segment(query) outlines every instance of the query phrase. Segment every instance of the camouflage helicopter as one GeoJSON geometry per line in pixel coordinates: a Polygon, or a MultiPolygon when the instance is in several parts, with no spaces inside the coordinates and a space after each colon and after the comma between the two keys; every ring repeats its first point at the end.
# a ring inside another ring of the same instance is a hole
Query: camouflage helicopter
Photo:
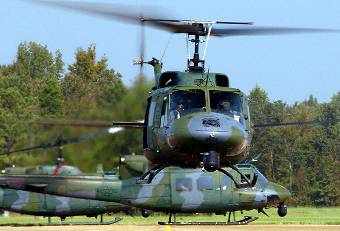
{"type": "MultiPolygon", "coordinates": [[[[132,6],[89,3],[49,1],[36,1],[43,4],[74,10],[141,25],[142,29],[141,50],[140,59],[134,63],[142,65],[149,64],[154,67],[155,84],[149,95],[144,122],[129,122],[97,123],[77,121],[40,121],[41,124],[59,124],[95,126],[112,126],[143,129],[143,141],[144,155],[154,166],[139,178],[136,183],[151,183],[152,179],[165,168],[172,166],[191,168],[203,167],[206,171],[213,172],[217,170],[231,178],[235,177],[222,167],[229,167],[242,175],[235,164],[242,162],[248,154],[254,128],[273,126],[310,124],[321,123],[316,121],[264,124],[252,124],[249,112],[247,96],[239,89],[231,87],[228,76],[223,73],[213,73],[206,71],[205,64],[206,51],[210,37],[270,35],[275,34],[337,32],[337,30],[310,28],[255,27],[249,22],[214,21],[194,20],[184,20],[165,18],[153,11],[153,15],[134,11],[132,6]],[[193,44],[193,57],[188,49],[187,67],[185,71],[170,71],[162,72],[162,63],[154,57],[151,61],[144,61],[144,26],[151,26],[174,33],[185,34],[187,39],[187,45],[193,44]],[[202,56],[200,56],[200,43],[205,43],[202,56]]],[[[252,186],[250,180],[245,178],[248,186],[252,186]]]]}
{"type": "MultiPolygon", "coordinates": [[[[95,174],[84,174],[76,167],[67,165],[67,169],[63,169],[63,165],[42,165],[34,167],[16,168],[10,168],[1,175],[0,179],[0,208],[20,213],[50,217],[57,216],[63,220],[68,216],[75,216],[79,215],[94,216],[100,215],[101,220],[100,224],[110,224],[120,221],[119,217],[109,222],[102,222],[102,213],[111,213],[121,211],[130,211],[131,207],[141,208],[143,217],[148,217],[152,211],[170,212],[169,224],[172,222],[172,214],[178,213],[205,212],[220,214],[224,214],[229,210],[228,224],[246,224],[258,218],[248,217],[240,221],[235,221],[235,211],[256,209],[260,212],[266,214],[263,209],[273,206],[278,208],[279,216],[286,216],[287,208],[284,203],[290,196],[289,191],[281,186],[268,181],[253,165],[245,164],[236,166],[240,169],[240,177],[229,169],[222,169],[225,175],[203,171],[198,168],[169,168],[167,172],[163,170],[153,183],[145,185],[135,184],[135,179],[145,172],[150,167],[147,159],[142,155],[128,155],[120,158],[119,167],[119,174],[99,172],[95,174]],[[44,179],[52,187],[63,187],[70,188],[66,185],[75,180],[80,184],[74,184],[79,190],[87,193],[83,195],[73,194],[73,188],[70,193],[45,190],[47,185],[39,180],[44,179]],[[86,196],[89,192],[87,179],[98,186],[97,191],[106,195],[102,198],[86,196]],[[250,188],[246,179],[252,180],[250,188]],[[26,179],[32,179],[28,182],[19,183],[26,179]],[[191,201],[185,202],[189,198],[197,198],[191,201]],[[234,216],[234,221],[230,220],[232,212],[234,216]],[[150,195],[150,190],[157,193],[150,195]],[[67,182],[59,182],[60,178],[67,182]],[[216,204],[221,204],[217,208],[216,204]]],[[[91,139],[103,135],[108,135],[121,130],[119,129],[105,129],[99,132],[89,133],[66,140],[59,138],[54,142],[11,151],[10,154],[19,152],[44,148],[58,148],[58,164],[62,158],[60,145],[68,144],[91,139]]],[[[62,223],[66,224],[76,224],[74,223],[62,223]]]]}
{"type": "Polygon", "coordinates": [[[68,198],[82,198],[90,201],[95,200],[108,203],[113,202],[142,209],[142,215],[147,218],[152,210],[170,213],[168,223],[176,225],[175,213],[214,213],[218,215],[225,215],[229,212],[228,221],[218,224],[246,224],[258,219],[255,217],[246,217],[242,220],[235,221],[235,211],[256,209],[265,214],[264,208],[277,207],[279,216],[285,216],[287,212],[287,207],[284,203],[291,195],[289,191],[283,187],[267,180],[252,164],[238,164],[237,166],[244,178],[229,168],[224,170],[233,177],[229,177],[219,172],[213,172],[203,171],[198,168],[187,168],[171,167],[161,170],[150,184],[136,184],[135,179],[146,166],[146,160],[143,156],[125,156],[121,158],[120,172],[119,177],[95,176],[79,176],[19,175],[0,175],[0,185],[8,190],[19,190],[35,192],[41,195],[56,195],[68,198]],[[253,187],[248,187],[246,179],[251,180],[253,187]],[[230,220],[233,213],[234,221],[230,220]]]}

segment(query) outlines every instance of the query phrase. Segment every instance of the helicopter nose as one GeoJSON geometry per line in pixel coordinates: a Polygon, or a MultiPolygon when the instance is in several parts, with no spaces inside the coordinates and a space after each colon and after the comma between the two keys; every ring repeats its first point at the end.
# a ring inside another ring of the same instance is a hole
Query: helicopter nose
{"type": "Polygon", "coordinates": [[[289,190],[282,186],[272,182],[269,184],[270,192],[267,196],[267,203],[270,204],[274,205],[282,203],[291,197],[291,194],[289,190]]]}
{"type": "Polygon", "coordinates": [[[280,198],[281,202],[283,202],[290,198],[292,196],[289,190],[282,186],[280,186],[278,190],[277,190],[279,198],[280,198]]]}
{"type": "Polygon", "coordinates": [[[228,143],[228,146],[236,146],[242,143],[245,137],[241,124],[234,119],[228,116],[222,114],[212,113],[207,113],[193,116],[188,125],[188,129],[193,138],[199,141],[204,143],[209,146],[212,146],[219,149],[221,148],[223,149],[228,143]]]}
{"type": "Polygon", "coordinates": [[[224,153],[228,151],[233,150],[241,145],[243,145],[247,135],[242,125],[232,117],[221,114],[215,113],[201,113],[197,114],[191,115],[181,118],[176,121],[176,128],[178,140],[183,141],[182,145],[186,145],[190,144],[190,149],[193,150],[197,149],[209,151],[223,152],[224,153]]]}

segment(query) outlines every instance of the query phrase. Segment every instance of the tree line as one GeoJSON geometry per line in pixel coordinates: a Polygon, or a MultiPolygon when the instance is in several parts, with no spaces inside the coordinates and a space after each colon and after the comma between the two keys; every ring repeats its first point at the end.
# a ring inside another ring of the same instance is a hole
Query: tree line
{"type": "MultiPolygon", "coordinates": [[[[86,49],[77,49],[75,53],[75,62],[65,67],[60,50],[52,53],[46,46],[32,42],[19,44],[16,57],[12,64],[0,66],[0,153],[40,144],[53,142],[61,136],[65,139],[95,130],[94,128],[52,127],[39,126],[28,122],[43,119],[71,119],[116,121],[142,120],[146,107],[146,97],[153,84],[142,76],[138,76],[132,86],[123,85],[121,74],[108,66],[108,57],[96,57],[96,48],[93,44],[86,49]]],[[[279,183],[290,189],[294,195],[290,203],[296,205],[327,206],[340,205],[340,123],[340,91],[335,94],[328,103],[319,103],[315,97],[311,96],[304,101],[290,105],[282,101],[273,101],[269,99],[267,93],[256,85],[249,94],[251,114],[251,118],[254,124],[259,124],[275,122],[320,120],[326,122],[321,125],[292,126],[255,129],[249,159],[257,157],[254,163],[269,179],[279,183]]],[[[120,155],[135,153],[142,154],[142,131],[125,130],[117,134],[75,144],[65,146],[62,151],[67,163],[76,165],[86,172],[94,172],[97,164],[102,163],[105,169],[111,169],[117,165],[120,155]]],[[[53,164],[57,155],[57,150],[42,150],[0,156],[0,168],[14,164],[22,166],[40,164],[53,164]]]]}

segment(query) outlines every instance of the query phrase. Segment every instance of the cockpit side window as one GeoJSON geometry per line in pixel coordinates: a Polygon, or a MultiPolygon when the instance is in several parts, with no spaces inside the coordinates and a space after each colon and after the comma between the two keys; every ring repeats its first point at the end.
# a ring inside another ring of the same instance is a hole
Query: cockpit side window
{"type": "MultiPolygon", "coordinates": [[[[251,180],[251,174],[244,174],[245,177],[249,180],[251,180]]],[[[245,178],[242,176],[241,177],[241,183],[246,183],[247,182],[245,178]]]]}
{"type": "Polygon", "coordinates": [[[163,127],[167,125],[167,121],[168,107],[168,99],[169,98],[165,97],[163,99],[162,105],[161,116],[160,127],[163,127]]]}
{"type": "Polygon", "coordinates": [[[203,176],[197,179],[197,188],[202,191],[207,190],[214,190],[215,188],[214,182],[212,176],[203,176]]]}
{"type": "Polygon", "coordinates": [[[156,101],[151,101],[148,114],[148,127],[151,127],[153,124],[154,115],[155,113],[156,101]]]}
{"type": "Polygon", "coordinates": [[[198,112],[205,111],[205,93],[203,90],[197,89],[192,89],[188,90],[178,90],[173,92],[170,96],[170,117],[173,119],[177,119],[183,116],[194,112],[198,112]]]}
{"type": "Polygon", "coordinates": [[[211,111],[214,112],[221,113],[232,117],[237,121],[243,124],[243,100],[242,96],[236,93],[214,90],[210,90],[209,92],[211,111]]]}
{"type": "Polygon", "coordinates": [[[260,184],[262,188],[263,188],[267,186],[269,182],[267,178],[259,171],[258,170],[256,167],[253,167],[254,175],[255,173],[258,177],[258,181],[260,184]]]}
{"type": "Polygon", "coordinates": [[[179,192],[186,191],[191,191],[192,189],[192,179],[190,178],[177,178],[176,181],[176,191],[181,191],[179,192]]]}

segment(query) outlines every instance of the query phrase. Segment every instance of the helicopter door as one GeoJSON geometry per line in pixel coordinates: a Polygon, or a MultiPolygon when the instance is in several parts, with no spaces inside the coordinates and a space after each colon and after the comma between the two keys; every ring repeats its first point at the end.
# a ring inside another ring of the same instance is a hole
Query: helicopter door
{"type": "Polygon", "coordinates": [[[159,96],[155,98],[155,101],[152,101],[150,107],[150,113],[153,105],[154,107],[154,109],[152,125],[152,149],[156,150],[157,151],[159,150],[158,139],[160,136],[160,131],[162,111],[163,101],[163,97],[164,96],[160,95],[159,96]]]}
{"type": "Polygon", "coordinates": [[[159,137],[158,144],[161,148],[162,150],[162,147],[167,147],[167,141],[166,139],[169,128],[168,123],[168,105],[169,107],[168,100],[168,99],[165,95],[163,98],[162,96],[162,102],[160,122],[159,133],[159,137]]]}
{"type": "Polygon", "coordinates": [[[220,173],[216,171],[217,172],[211,173],[205,172],[201,174],[201,176],[197,179],[196,180],[197,188],[198,192],[202,195],[204,195],[204,202],[203,206],[207,207],[208,208],[213,206],[213,207],[217,208],[221,206],[221,199],[220,180],[220,176],[219,178],[220,173]]]}
{"type": "Polygon", "coordinates": [[[196,177],[193,177],[193,175],[186,176],[185,172],[184,172],[175,173],[171,174],[171,204],[174,210],[188,210],[190,206],[197,206],[197,204],[194,200],[193,193],[194,195],[193,188],[193,182],[196,177]]]}
{"type": "MultiPolygon", "coordinates": [[[[148,139],[147,141],[148,133],[147,135],[148,131],[148,126],[145,126],[143,129],[143,149],[149,148],[148,147],[148,139]]],[[[146,124],[148,122],[149,114],[150,105],[151,101],[151,97],[150,96],[147,100],[147,106],[145,115],[144,120],[146,124]]]]}
{"type": "Polygon", "coordinates": [[[182,211],[190,211],[197,208],[201,208],[203,211],[206,207],[208,213],[210,207],[216,207],[220,205],[221,199],[221,192],[219,186],[219,179],[216,174],[197,172],[191,173],[193,172],[178,171],[180,172],[171,174],[171,202],[174,209],[178,209],[182,211]]]}
{"type": "Polygon", "coordinates": [[[147,137],[147,148],[152,149],[154,149],[155,144],[154,139],[154,133],[153,128],[154,130],[153,124],[155,112],[156,106],[156,101],[153,97],[152,99],[151,97],[150,102],[147,115],[147,127],[146,131],[147,137]]]}
{"type": "Polygon", "coordinates": [[[232,209],[237,207],[239,203],[239,197],[238,190],[230,178],[223,174],[221,174],[221,182],[222,202],[223,200],[225,204],[226,203],[228,208],[232,209]]]}

